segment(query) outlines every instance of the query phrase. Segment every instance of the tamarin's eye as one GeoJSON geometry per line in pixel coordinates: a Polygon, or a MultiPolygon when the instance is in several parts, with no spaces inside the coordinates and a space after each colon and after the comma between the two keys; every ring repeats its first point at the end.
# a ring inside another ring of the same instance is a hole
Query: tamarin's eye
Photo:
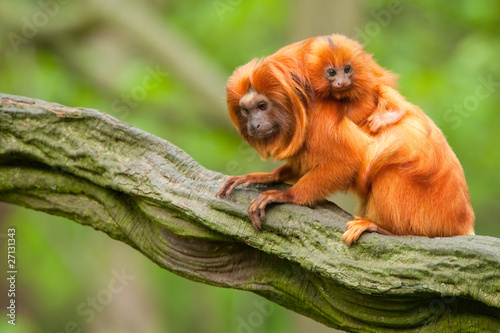
{"type": "Polygon", "coordinates": [[[267,103],[263,102],[259,103],[258,106],[259,110],[266,110],[267,108],[267,103]]]}
{"type": "Polygon", "coordinates": [[[327,75],[331,77],[332,77],[336,75],[336,71],[335,70],[330,68],[331,69],[327,69],[327,75]]]}
{"type": "Polygon", "coordinates": [[[248,116],[248,109],[246,108],[241,108],[241,110],[242,114],[246,116],[247,114],[248,116]]]}
{"type": "Polygon", "coordinates": [[[346,65],[344,68],[344,71],[346,74],[351,72],[352,71],[352,67],[350,65],[346,65]]]}

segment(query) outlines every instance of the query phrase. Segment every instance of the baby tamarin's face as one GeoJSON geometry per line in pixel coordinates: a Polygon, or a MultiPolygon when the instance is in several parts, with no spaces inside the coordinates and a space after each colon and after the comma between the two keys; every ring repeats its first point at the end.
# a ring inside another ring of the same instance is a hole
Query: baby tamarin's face
{"type": "Polygon", "coordinates": [[[350,63],[345,63],[339,66],[335,66],[331,64],[326,68],[325,73],[325,77],[330,83],[332,91],[341,91],[349,89],[351,87],[353,75],[353,69],[350,63]]]}
{"type": "Polygon", "coordinates": [[[371,83],[374,70],[379,70],[373,67],[374,62],[368,54],[364,52],[360,44],[353,40],[341,35],[326,36],[318,37],[312,43],[306,59],[306,65],[313,90],[318,97],[325,99],[332,98],[339,99],[355,97],[359,95],[362,89],[366,89],[371,83]]]}

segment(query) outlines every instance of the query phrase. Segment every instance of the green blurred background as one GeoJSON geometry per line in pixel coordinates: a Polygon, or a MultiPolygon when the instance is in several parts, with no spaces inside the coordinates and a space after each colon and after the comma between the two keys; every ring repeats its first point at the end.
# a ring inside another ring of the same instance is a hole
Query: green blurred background
{"type": "MultiPolygon", "coordinates": [[[[270,170],[280,164],[270,161],[263,162],[239,137],[231,127],[225,106],[225,81],[235,68],[253,58],[268,55],[288,43],[316,35],[338,32],[359,39],[380,64],[400,75],[400,90],[408,100],[420,106],[440,127],[463,165],[476,215],[476,234],[500,237],[500,210],[497,201],[500,197],[500,60],[500,3],[496,0],[439,2],[431,0],[394,1],[289,1],[281,0],[259,1],[226,0],[216,1],[118,1],[19,0],[0,2],[0,92],[28,96],[68,105],[99,109],[137,127],[166,139],[180,147],[207,168],[231,175],[270,170]]],[[[87,227],[56,217],[2,203],[0,207],[1,258],[5,258],[7,227],[17,228],[17,293],[18,315],[15,328],[7,324],[3,310],[0,332],[330,332],[329,328],[286,310],[251,293],[211,287],[183,279],[159,268],[131,248],[87,227]]],[[[353,200],[340,194],[332,199],[352,212],[353,200]]],[[[0,282],[0,295],[3,309],[7,301],[7,285],[4,277],[0,282]]]]}

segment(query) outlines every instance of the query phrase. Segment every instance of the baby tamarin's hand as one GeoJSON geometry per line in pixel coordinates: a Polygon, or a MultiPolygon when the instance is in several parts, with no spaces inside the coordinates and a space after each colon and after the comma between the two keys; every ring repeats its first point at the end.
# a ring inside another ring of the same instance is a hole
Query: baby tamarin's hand
{"type": "Polygon", "coordinates": [[[386,126],[398,123],[404,116],[408,107],[407,103],[402,95],[401,95],[394,89],[386,85],[380,85],[377,90],[377,97],[378,101],[376,107],[371,115],[367,119],[369,128],[372,133],[376,133],[386,126]]]}
{"type": "Polygon", "coordinates": [[[383,112],[377,112],[372,114],[368,119],[368,124],[369,128],[372,133],[376,133],[377,132],[384,127],[396,123],[403,118],[405,111],[403,110],[391,110],[393,109],[383,112]]]}

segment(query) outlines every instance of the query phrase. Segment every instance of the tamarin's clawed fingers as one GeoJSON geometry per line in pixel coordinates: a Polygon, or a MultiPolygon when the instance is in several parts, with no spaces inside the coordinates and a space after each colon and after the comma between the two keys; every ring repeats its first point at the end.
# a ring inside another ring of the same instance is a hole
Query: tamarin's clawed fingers
{"type": "Polygon", "coordinates": [[[273,190],[263,192],[251,201],[251,204],[249,210],[249,218],[255,230],[260,230],[262,222],[266,223],[266,218],[265,209],[268,204],[273,203],[282,203],[283,201],[282,195],[284,191],[273,190]]]}
{"type": "Polygon", "coordinates": [[[216,195],[216,197],[226,197],[230,195],[234,190],[236,187],[242,184],[244,188],[248,187],[251,183],[250,178],[249,180],[249,175],[245,175],[243,176],[236,176],[228,177],[228,178],[221,187],[219,191],[216,195]]]}
{"type": "Polygon", "coordinates": [[[290,179],[293,175],[293,171],[285,165],[278,168],[270,173],[254,173],[246,175],[238,176],[232,176],[227,178],[225,182],[221,187],[219,191],[216,195],[216,197],[226,197],[230,195],[234,190],[237,186],[241,185],[245,188],[252,184],[262,184],[273,183],[290,179]]]}

